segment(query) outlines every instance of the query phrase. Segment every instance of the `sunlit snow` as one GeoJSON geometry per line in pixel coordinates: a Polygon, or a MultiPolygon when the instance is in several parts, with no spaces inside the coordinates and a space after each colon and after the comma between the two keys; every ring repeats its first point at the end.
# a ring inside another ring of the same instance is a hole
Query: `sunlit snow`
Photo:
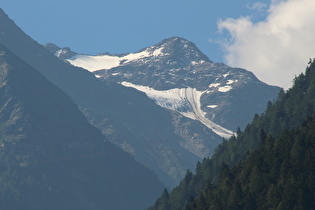
{"type": "Polygon", "coordinates": [[[115,56],[107,55],[89,56],[91,55],[76,55],[66,60],[68,61],[73,65],[79,67],[81,67],[88,70],[92,72],[95,71],[103,69],[109,69],[114,67],[119,66],[121,58],[115,56]]]}
{"type": "Polygon", "coordinates": [[[204,63],[204,61],[200,61],[196,62],[197,61],[192,61],[191,64],[194,65],[200,64],[204,63]]]}
{"type": "Polygon", "coordinates": [[[61,50],[56,51],[55,56],[59,57],[62,53],[63,51],[63,49],[59,49],[61,50]]]}
{"type": "Polygon", "coordinates": [[[98,55],[94,56],[88,55],[76,55],[66,60],[75,66],[84,68],[92,72],[99,70],[108,69],[110,69],[119,66],[122,62],[125,63],[139,59],[154,56],[159,56],[163,55],[163,51],[162,53],[163,48],[158,48],[153,51],[145,50],[140,52],[134,53],[119,57],[120,56],[106,55],[98,55]]]}
{"type": "Polygon", "coordinates": [[[218,90],[220,92],[227,92],[231,90],[232,89],[234,89],[230,86],[222,86],[224,87],[219,87],[218,90]]]}
{"type": "Polygon", "coordinates": [[[214,84],[210,84],[209,87],[210,88],[214,87],[218,87],[218,86],[222,84],[220,83],[212,83],[214,84]]]}
{"type": "Polygon", "coordinates": [[[153,52],[153,56],[158,56],[162,54],[162,52],[163,48],[159,48],[157,49],[153,52]]]}
{"type": "Polygon", "coordinates": [[[189,118],[195,120],[199,121],[209,128],[214,132],[220,136],[225,138],[229,138],[233,133],[233,132],[214,123],[204,116],[206,114],[201,108],[200,99],[204,91],[198,91],[194,88],[178,88],[167,90],[162,91],[151,88],[147,86],[136,85],[128,82],[122,82],[121,84],[127,87],[131,87],[136,89],[142,92],[146,93],[147,96],[155,101],[159,106],[176,111],[189,118]]]}
{"type": "Polygon", "coordinates": [[[237,82],[239,80],[229,80],[225,83],[229,85],[237,82]]]}

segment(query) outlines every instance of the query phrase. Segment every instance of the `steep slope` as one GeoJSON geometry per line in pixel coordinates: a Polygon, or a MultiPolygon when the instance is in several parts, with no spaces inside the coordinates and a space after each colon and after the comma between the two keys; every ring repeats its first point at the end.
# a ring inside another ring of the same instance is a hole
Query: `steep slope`
{"type": "Polygon", "coordinates": [[[14,24],[2,10],[0,10],[0,43],[3,43],[9,49],[32,66],[54,84],[68,94],[71,98],[79,107],[91,123],[101,129],[106,136],[108,140],[118,145],[133,155],[136,160],[155,171],[163,182],[170,187],[175,185],[184,175],[187,168],[192,169],[196,161],[200,160],[205,156],[211,155],[216,145],[221,142],[221,138],[214,133],[202,124],[161,108],[143,94],[130,88],[126,88],[115,83],[100,81],[91,73],[83,69],[74,67],[66,62],[59,59],[33,40],[14,24]]]}
{"type": "Polygon", "coordinates": [[[238,126],[244,128],[254,114],[263,112],[265,108],[267,101],[273,100],[277,95],[279,88],[268,85],[260,81],[250,72],[243,69],[236,68],[232,68],[221,63],[214,63],[207,58],[197,47],[194,43],[179,37],[172,37],[154,45],[137,52],[123,55],[113,55],[107,54],[94,56],[86,55],[74,54],[67,48],[48,48],[57,56],[68,61],[73,65],[85,68],[92,72],[98,77],[110,81],[117,82],[144,92],[158,104],[163,107],[180,112],[181,114],[194,120],[198,120],[218,134],[223,137],[231,136],[233,130],[235,131],[238,126]],[[189,92],[189,95],[183,95],[182,92],[189,92]],[[196,107],[196,101],[201,104],[196,107]],[[192,89],[197,91],[190,91],[192,89]],[[170,91],[172,94],[170,98],[170,91]]]}
{"type": "MultiPolygon", "coordinates": [[[[313,154],[314,146],[314,120],[310,119],[315,115],[315,62],[313,61],[307,68],[305,74],[300,75],[294,79],[294,85],[287,92],[281,91],[276,101],[268,104],[267,109],[263,114],[255,116],[252,122],[242,131],[238,131],[237,135],[219,145],[211,159],[210,158],[204,159],[202,163],[198,163],[196,167],[196,175],[188,172],[186,176],[176,188],[169,194],[169,198],[163,200],[165,193],[157,201],[152,209],[180,209],[184,208],[191,198],[197,198],[197,203],[202,200],[201,192],[205,192],[222,181],[227,184],[234,182],[221,175],[223,171],[226,174],[228,166],[232,167],[241,161],[246,162],[235,169],[235,176],[240,176],[244,182],[250,180],[254,180],[251,187],[255,185],[259,186],[266,181],[266,177],[278,176],[272,179],[274,186],[266,186],[262,192],[261,188],[251,189],[255,194],[251,194],[247,191],[249,197],[255,200],[253,204],[262,202],[257,194],[266,195],[266,188],[268,188],[270,202],[275,202],[281,198],[274,189],[283,191],[285,185],[290,190],[294,187],[297,191],[296,196],[301,196],[299,190],[305,195],[310,188],[302,188],[306,186],[296,175],[291,173],[307,168],[304,161],[310,161],[313,159],[308,155],[313,154]],[[267,147],[263,149],[267,156],[274,156],[269,160],[265,160],[261,150],[251,155],[251,153],[262,147],[267,147]],[[288,158],[292,158],[298,156],[299,160],[294,158],[294,169],[290,169],[292,163],[288,163],[288,158]],[[278,164],[273,166],[272,170],[261,163],[278,164]],[[288,132],[286,131],[302,127],[296,131],[288,132]],[[266,173],[263,177],[259,176],[260,172],[266,173]],[[246,171],[242,171],[242,167],[247,168],[246,171]],[[287,176],[292,174],[292,180],[287,176]],[[247,175],[252,174],[249,180],[247,175]],[[258,155],[261,159],[256,159],[258,155]],[[251,163],[251,158],[254,159],[251,163]],[[284,178],[282,181],[280,177],[284,178]],[[277,197],[271,197],[277,195],[277,197]]],[[[207,202],[212,199],[217,200],[220,205],[227,202],[226,197],[222,196],[222,201],[218,193],[228,190],[230,194],[232,189],[226,186],[226,188],[211,196],[217,196],[207,200],[207,202]]],[[[307,179],[306,185],[313,186],[312,179],[307,179]]],[[[314,168],[308,168],[307,173],[314,174],[314,168]]],[[[290,191],[286,196],[295,197],[290,191]]],[[[252,206],[245,209],[257,209],[252,206]]],[[[263,209],[270,208],[263,205],[263,209]]],[[[230,197],[231,201],[236,197],[230,197]]],[[[306,175],[302,173],[300,177],[306,175]]],[[[242,190],[247,190],[246,186],[242,190]]],[[[278,209],[288,209],[284,207],[278,209]]],[[[229,207],[220,207],[224,209],[229,207]]],[[[308,166],[312,167],[313,163],[308,166]]]]}
{"type": "Polygon", "coordinates": [[[299,127],[291,131],[284,132],[276,139],[271,136],[262,136],[261,141],[261,148],[249,155],[245,161],[235,167],[231,170],[224,164],[221,169],[219,181],[217,186],[215,187],[209,185],[204,188],[200,196],[189,202],[185,209],[199,210],[208,209],[301,209],[314,209],[315,205],[315,160],[315,119],[309,119],[299,127]]]}
{"type": "Polygon", "coordinates": [[[165,90],[166,91],[160,90],[155,90],[149,87],[145,86],[135,85],[131,83],[127,82],[122,82],[121,84],[127,87],[131,87],[136,89],[142,92],[146,93],[147,96],[152,99],[160,106],[178,112],[184,116],[191,119],[199,121],[218,135],[224,138],[228,138],[232,136],[233,132],[216,124],[208,119],[205,112],[201,108],[200,100],[201,96],[206,92],[204,91],[197,91],[196,89],[188,87],[188,88],[175,89],[165,90]]]}
{"type": "Polygon", "coordinates": [[[158,191],[162,186],[153,173],[136,162],[127,154],[112,144],[106,141],[100,131],[90,125],[76,106],[68,96],[52,84],[34,69],[13,54],[2,45],[0,45],[0,145],[0,166],[1,170],[0,187],[0,209],[11,209],[141,209],[157,196],[158,191]]]}

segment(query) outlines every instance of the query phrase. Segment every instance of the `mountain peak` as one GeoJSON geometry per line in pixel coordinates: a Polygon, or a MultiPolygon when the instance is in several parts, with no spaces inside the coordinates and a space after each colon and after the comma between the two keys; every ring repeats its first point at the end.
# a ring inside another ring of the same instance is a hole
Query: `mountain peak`
{"type": "Polygon", "coordinates": [[[45,48],[53,54],[59,58],[63,60],[66,59],[68,59],[72,57],[78,53],[73,52],[69,47],[67,47],[61,48],[56,45],[52,43],[48,43],[44,45],[45,48]]]}
{"type": "Polygon", "coordinates": [[[203,61],[204,62],[210,62],[212,63],[206,55],[202,53],[194,43],[183,38],[174,36],[163,40],[157,44],[151,47],[152,48],[161,48],[164,53],[172,55],[172,58],[176,57],[177,60],[181,60],[181,62],[187,61],[191,62],[192,61],[199,62],[203,61]]]}
{"type": "Polygon", "coordinates": [[[194,45],[194,43],[182,37],[174,36],[167,38],[161,41],[161,42],[168,43],[181,44],[179,43],[194,45]]]}
{"type": "Polygon", "coordinates": [[[161,42],[166,43],[184,43],[188,44],[189,43],[193,43],[191,42],[186,39],[182,37],[172,36],[174,37],[167,38],[161,41],[161,42]]]}
{"type": "Polygon", "coordinates": [[[54,53],[62,48],[59,47],[55,44],[51,43],[48,43],[44,45],[45,48],[51,52],[54,53]]]}

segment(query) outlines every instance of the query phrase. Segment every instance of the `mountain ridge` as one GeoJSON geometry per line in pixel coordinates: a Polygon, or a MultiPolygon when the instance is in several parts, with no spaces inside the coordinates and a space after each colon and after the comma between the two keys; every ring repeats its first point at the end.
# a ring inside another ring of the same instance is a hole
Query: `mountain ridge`
{"type": "Polygon", "coordinates": [[[52,84],[32,67],[16,56],[1,44],[0,49],[0,132],[0,167],[2,172],[0,179],[0,209],[85,209],[89,208],[96,209],[124,209],[128,208],[135,209],[144,208],[148,200],[153,199],[157,194],[156,190],[163,187],[155,175],[135,161],[126,153],[105,139],[99,130],[89,124],[86,119],[75,104],[63,91],[52,84]],[[135,202],[138,192],[147,198],[135,202]],[[130,193],[138,191],[132,199],[130,193]],[[119,193],[114,187],[125,190],[119,193]],[[124,203],[119,202],[123,196],[124,203]],[[131,179],[134,183],[128,183],[131,179]]]}
{"type": "Polygon", "coordinates": [[[207,158],[196,164],[196,173],[188,172],[180,184],[169,193],[164,191],[151,209],[206,209],[210,208],[219,209],[260,209],[275,208],[282,209],[295,208],[308,209],[313,206],[315,193],[313,185],[314,167],[313,159],[315,146],[314,141],[315,80],[315,60],[313,60],[303,73],[295,77],[293,86],[285,92],[284,89],[280,91],[276,100],[268,103],[266,111],[260,115],[256,114],[253,120],[243,131],[239,129],[236,135],[220,144],[211,158],[207,158]]]}
{"type": "Polygon", "coordinates": [[[201,147],[210,154],[221,139],[214,134],[202,124],[180,116],[176,113],[164,109],[158,106],[144,94],[130,88],[127,88],[115,83],[107,81],[102,81],[96,78],[95,75],[82,68],[75,67],[57,57],[28,36],[5,14],[3,10],[0,10],[0,42],[2,43],[15,54],[31,65],[51,82],[70,96],[91,123],[100,129],[107,139],[130,153],[134,158],[145,166],[155,171],[164,184],[171,187],[175,185],[184,175],[187,168],[192,168],[197,160],[201,159],[194,151],[201,147]],[[181,145],[189,145],[192,147],[189,151],[181,145]]]}
{"type": "MultiPolygon", "coordinates": [[[[206,114],[202,118],[206,119],[230,131],[220,136],[227,138],[238,127],[244,128],[254,114],[263,112],[268,100],[271,101],[276,97],[280,87],[270,86],[258,80],[256,76],[251,72],[244,69],[230,67],[222,63],[214,63],[205,55],[199,50],[195,44],[183,38],[177,37],[171,37],[151,46],[135,52],[127,54],[123,57],[116,57],[109,54],[95,56],[78,54],[65,60],[69,62],[73,65],[83,67],[95,74],[97,77],[106,81],[111,81],[134,88],[145,93],[159,105],[170,110],[179,112],[185,116],[195,120],[199,114],[192,111],[194,106],[187,97],[179,94],[171,96],[169,94],[170,90],[174,92],[178,89],[185,89],[194,88],[202,93],[198,95],[201,106],[197,108],[206,114]],[[245,102],[248,109],[243,109],[245,102]],[[159,95],[155,96],[152,92],[153,91],[159,95]],[[187,113],[183,112],[185,108],[187,113]],[[180,104],[184,106],[177,106],[180,104]]],[[[211,128],[211,123],[200,120],[200,122],[211,128]]]]}

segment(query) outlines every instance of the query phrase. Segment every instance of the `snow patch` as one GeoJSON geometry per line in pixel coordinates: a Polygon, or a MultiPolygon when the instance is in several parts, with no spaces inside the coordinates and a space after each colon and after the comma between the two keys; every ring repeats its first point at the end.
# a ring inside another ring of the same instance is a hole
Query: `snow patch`
{"type": "Polygon", "coordinates": [[[63,50],[61,49],[57,51],[56,50],[55,55],[56,57],[60,57],[60,56],[63,52],[63,50]]]}
{"type": "Polygon", "coordinates": [[[198,91],[194,88],[178,88],[167,90],[162,91],[156,90],[147,86],[136,85],[128,82],[122,82],[121,84],[127,87],[135,88],[140,91],[146,93],[147,96],[156,102],[160,106],[180,113],[184,116],[194,120],[198,120],[199,121],[209,128],[218,135],[225,138],[230,138],[233,132],[214,123],[204,116],[207,114],[201,109],[200,99],[202,95],[205,91],[198,91]]]}
{"type": "Polygon", "coordinates": [[[234,89],[230,86],[222,86],[224,87],[219,87],[218,90],[220,92],[227,92],[231,90],[232,89],[234,89]]]}
{"type": "Polygon", "coordinates": [[[99,55],[95,56],[83,55],[76,55],[66,60],[69,62],[73,65],[79,67],[81,67],[88,70],[92,72],[95,71],[103,69],[108,69],[119,66],[120,64],[120,60],[122,60],[118,57],[109,55],[99,55]]]}
{"type": "Polygon", "coordinates": [[[192,65],[196,65],[204,63],[204,61],[203,60],[196,62],[197,61],[192,61],[191,63],[192,65]]]}
{"type": "Polygon", "coordinates": [[[228,85],[230,85],[237,82],[239,80],[229,80],[225,83],[228,85]]]}
{"type": "Polygon", "coordinates": [[[196,116],[195,118],[195,113],[191,112],[182,112],[181,114],[186,117],[194,120],[197,120],[196,116]]]}
{"type": "Polygon", "coordinates": [[[130,62],[130,61],[139,59],[147,57],[150,57],[151,54],[147,51],[141,51],[143,52],[133,53],[129,54],[121,58],[124,58],[121,60],[128,60],[125,62],[130,62]]]}
{"type": "Polygon", "coordinates": [[[211,85],[210,83],[209,88],[216,87],[217,87],[221,85],[221,83],[214,83],[212,84],[211,85]]]}
{"type": "MultiPolygon", "coordinates": [[[[159,48],[153,51],[151,51],[145,50],[140,52],[134,53],[129,54],[121,57],[110,55],[99,55],[95,56],[87,55],[76,55],[66,60],[75,66],[84,68],[92,72],[99,70],[108,69],[110,69],[121,65],[121,62],[126,63],[148,57],[155,56],[159,56],[164,55],[162,51],[163,49],[164,48],[159,48]]],[[[56,56],[59,56],[61,52],[57,51],[56,56]]]]}
{"type": "Polygon", "coordinates": [[[162,49],[163,51],[163,48],[159,48],[157,49],[153,52],[153,56],[159,56],[163,54],[162,49]]]}
{"type": "Polygon", "coordinates": [[[135,85],[131,83],[127,82],[122,82],[121,84],[127,87],[131,87],[140,91],[146,93],[147,96],[152,99],[160,106],[174,111],[186,109],[186,110],[189,109],[189,104],[185,99],[185,88],[179,89],[177,89],[179,88],[162,91],[156,90],[147,86],[135,85]]]}

